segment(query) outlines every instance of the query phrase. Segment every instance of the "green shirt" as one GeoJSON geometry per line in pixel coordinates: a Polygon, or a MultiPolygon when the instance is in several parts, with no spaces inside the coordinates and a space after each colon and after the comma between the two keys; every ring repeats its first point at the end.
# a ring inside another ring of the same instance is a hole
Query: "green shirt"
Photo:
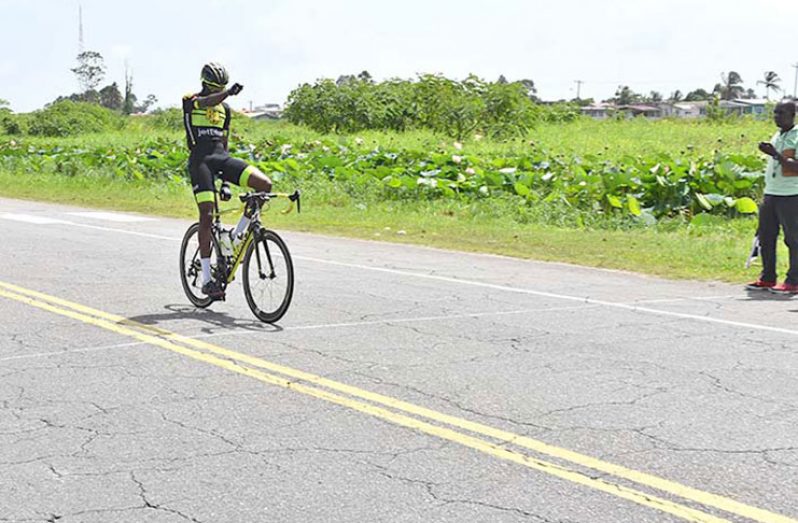
{"type": "MultiPolygon", "coordinates": [[[[765,175],[765,194],[780,196],[793,196],[798,195],[798,176],[787,177],[783,176],[782,165],[773,158],[769,158],[765,175]]],[[[777,132],[773,137],[771,142],[780,154],[787,150],[798,148],[798,127],[794,127],[786,132],[777,132]]]]}

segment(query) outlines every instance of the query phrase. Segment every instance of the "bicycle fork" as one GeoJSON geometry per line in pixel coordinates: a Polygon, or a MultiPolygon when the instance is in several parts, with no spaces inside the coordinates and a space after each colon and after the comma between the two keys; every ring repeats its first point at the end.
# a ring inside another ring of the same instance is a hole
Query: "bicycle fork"
{"type": "Polygon", "coordinates": [[[267,242],[266,243],[262,229],[259,233],[263,241],[261,242],[264,248],[269,266],[269,275],[264,274],[263,267],[261,259],[260,250],[256,243],[255,249],[257,262],[258,266],[259,278],[262,280],[269,279],[273,279],[277,277],[274,270],[274,266],[267,242]]]}

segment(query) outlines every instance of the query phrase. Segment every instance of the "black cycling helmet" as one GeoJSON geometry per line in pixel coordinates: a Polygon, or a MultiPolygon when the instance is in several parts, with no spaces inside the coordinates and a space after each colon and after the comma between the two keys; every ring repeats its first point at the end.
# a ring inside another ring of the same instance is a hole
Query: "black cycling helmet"
{"type": "Polygon", "coordinates": [[[212,87],[222,88],[229,82],[229,76],[224,66],[212,62],[203,66],[201,74],[201,81],[205,84],[207,84],[212,87]]]}

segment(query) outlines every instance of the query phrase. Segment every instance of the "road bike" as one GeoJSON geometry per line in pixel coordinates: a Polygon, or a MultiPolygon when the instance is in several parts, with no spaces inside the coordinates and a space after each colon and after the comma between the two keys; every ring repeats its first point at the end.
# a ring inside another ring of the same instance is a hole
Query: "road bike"
{"type": "MultiPolygon", "coordinates": [[[[261,212],[269,207],[270,201],[277,198],[287,198],[290,206],[282,213],[290,213],[296,206],[297,212],[301,211],[300,191],[296,190],[292,193],[252,192],[240,194],[239,199],[244,205],[244,213],[250,217],[250,223],[241,238],[230,240],[230,231],[225,229],[221,221],[222,215],[236,210],[219,212],[219,200],[228,201],[231,197],[229,185],[223,183],[219,191],[214,191],[214,208],[212,228],[211,277],[221,283],[223,291],[236,279],[238,268],[242,268],[242,282],[247,303],[255,316],[264,323],[275,323],[285,315],[291,303],[294,286],[294,272],[292,260],[287,246],[282,238],[275,232],[264,227],[261,222],[261,212]]],[[[198,308],[208,308],[214,301],[225,300],[224,294],[221,298],[211,298],[201,293],[202,277],[198,236],[200,223],[194,223],[188,229],[183,238],[180,251],[180,271],[182,286],[190,302],[198,308]]]]}

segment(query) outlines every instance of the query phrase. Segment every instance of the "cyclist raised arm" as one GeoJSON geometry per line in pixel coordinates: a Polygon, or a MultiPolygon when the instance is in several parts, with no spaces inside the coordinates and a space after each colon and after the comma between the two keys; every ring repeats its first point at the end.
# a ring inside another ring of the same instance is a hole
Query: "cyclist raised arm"
{"type": "MultiPolygon", "coordinates": [[[[210,257],[211,253],[211,233],[214,204],[214,176],[219,175],[223,180],[244,187],[250,187],[258,191],[271,191],[272,181],[256,168],[239,159],[230,157],[228,147],[231,117],[231,111],[225,100],[240,93],[244,86],[236,83],[226,90],[229,76],[225,68],[217,63],[208,63],[202,68],[201,77],[202,89],[199,93],[183,96],[183,114],[188,146],[190,150],[188,166],[194,195],[199,209],[199,230],[198,234],[202,271],[202,292],[211,298],[221,298],[224,293],[221,282],[214,281],[211,275],[210,257]]],[[[234,240],[245,231],[249,223],[249,217],[244,215],[233,233],[234,240]]]]}

